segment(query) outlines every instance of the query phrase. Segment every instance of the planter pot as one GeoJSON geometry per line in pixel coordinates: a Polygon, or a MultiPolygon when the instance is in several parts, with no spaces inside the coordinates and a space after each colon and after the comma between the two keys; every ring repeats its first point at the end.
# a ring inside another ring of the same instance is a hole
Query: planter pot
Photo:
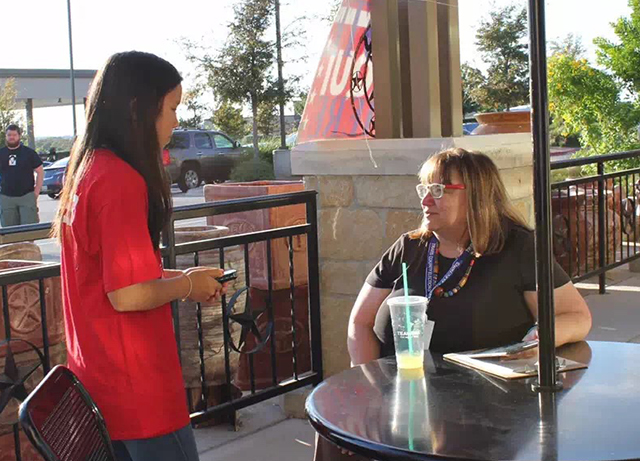
{"type": "MultiPolygon", "coordinates": [[[[17,459],[15,455],[14,437],[11,425],[7,428],[10,432],[0,435],[0,461],[14,461],[17,459]]],[[[42,461],[43,459],[28,439],[21,429],[19,434],[21,459],[23,461],[42,461]]],[[[0,425],[0,434],[4,428],[0,425]]]]}
{"type": "MultiPolygon", "coordinates": [[[[29,281],[7,286],[11,338],[27,340],[38,347],[43,346],[39,283],[35,281],[29,281]]],[[[44,279],[44,284],[49,344],[53,345],[65,341],[64,319],[63,315],[60,277],[44,279]]],[[[18,269],[47,264],[35,261],[2,260],[0,264],[0,273],[5,273],[18,269]]],[[[4,316],[0,314],[0,341],[5,340],[5,327],[4,316]]],[[[28,346],[16,343],[13,350],[19,352],[26,350],[28,346]]],[[[0,307],[4,301],[0,291],[0,307]]],[[[0,351],[1,357],[4,352],[0,351]]]]}
{"type": "MultiPolygon", "coordinates": [[[[209,389],[209,406],[223,402],[214,400],[223,394],[215,388],[226,384],[222,304],[218,301],[211,304],[201,304],[201,321],[203,336],[205,375],[206,384],[209,389]]],[[[180,320],[182,368],[185,384],[191,395],[194,406],[191,410],[196,411],[195,405],[200,399],[201,384],[199,343],[197,327],[197,305],[193,302],[180,302],[179,313],[180,320]]],[[[175,229],[176,243],[183,243],[226,236],[230,233],[228,228],[220,226],[200,226],[175,229]]],[[[243,248],[231,247],[224,250],[225,269],[237,269],[238,275],[237,279],[229,283],[229,296],[246,285],[243,248]]],[[[219,250],[211,250],[198,253],[199,266],[220,267],[219,250]]],[[[193,255],[181,255],[176,258],[177,268],[183,270],[195,265],[193,255]]],[[[230,355],[230,368],[233,377],[238,367],[238,354],[232,351],[230,355]]],[[[240,329],[236,324],[231,324],[230,331],[233,340],[239,341],[240,329]]],[[[244,307],[246,293],[239,297],[236,305],[240,308],[244,307]]]]}
{"type": "MultiPolygon", "coordinates": [[[[7,291],[11,337],[15,339],[23,339],[32,343],[39,348],[43,346],[39,283],[35,281],[8,285],[7,291]]],[[[64,322],[60,281],[59,277],[44,279],[48,339],[50,346],[49,350],[51,366],[66,363],[66,352],[64,322]]],[[[15,259],[37,258],[41,259],[40,249],[37,245],[29,243],[0,246],[0,270],[0,274],[18,269],[46,264],[35,260],[28,261],[15,259]]],[[[13,399],[0,415],[0,461],[16,460],[13,430],[13,424],[18,421],[19,402],[13,399]]],[[[17,367],[24,367],[37,364],[40,360],[36,353],[24,344],[17,342],[11,345],[17,367]]],[[[21,430],[20,433],[20,443],[21,459],[25,461],[41,461],[42,459],[21,430]]],[[[43,368],[39,367],[26,382],[26,391],[31,392],[43,378],[43,368]]],[[[5,340],[5,321],[0,309],[0,341],[5,340]]],[[[0,351],[0,370],[4,369],[6,346],[1,346],[0,351]]],[[[0,292],[0,307],[5,300],[0,292]]]]}
{"type": "Polygon", "coordinates": [[[516,111],[512,112],[501,112],[481,113],[474,116],[480,124],[472,133],[474,135],[503,134],[508,133],[524,133],[531,132],[531,123],[530,119],[531,113],[528,111],[516,111]]]}
{"type": "MultiPolygon", "coordinates": [[[[222,384],[207,386],[207,391],[206,408],[211,408],[218,405],[232,400],[236,400],[242,397],[242,392],[233,382],[229,388],[226,384],[222,384]]],[[[231,424],[235,426],[238,422],[240,416],[233,408],[212,415],[210,419],[193,425],[195,429],[214,426],[222,424],[231,424]]],[[[204,410],[205,406],[202,401],[203,396],[200,388],[187,389],[188,397],[191,401],[191,405],[189,409],[190,413],[204,410]]]]}
{"type": "MultiPolygon", "coordinates": [[[[207,217],[208,225],[219,225],[228,227],[233,235],[302,224],[306,223],[306,215],[305,204],[207,217]]],[[[229,183],[205,186],[204,193],[207,202],[304,191],[304,187],[302,181],[259,181],[248,183],[229,183]]],[[[271,241],[272,256],[271,267],[273,283],[272,288],[278,290],[290,288],[288,239],[284,238],[271,241]]],[[[266,241],[249,245],[250,286],[262,290],[268,290],[268,273],[266,247],[266,241]]],[[[297,236],[293,238],[294,256],[294,282],[296,286],[306,285],[308,280],[308,270],[306,237],[297,236]]]]}
{"type": "MultiPolygon", "coordinates": [[[[272,291],[272,297],[275,331],[276,366],[277,383],[294,377],[293,360],[293,339],[290,292],[289,290],[272,291]]],[[[300,375],[311,370],[311,359],[309,325],[308,286],[295,287],[294,294],[295,307],[297,372],[300,375]]],[[[271,362],[271,339],[265,343],[264,347],[253,355],[255,389],[263,389],[273,386],[273,382],[271,362]]],[[[242,354],[237,378],[235,382],[237,386],[244,390],[251,390],[249,355],[242,354]]],[[[253,309],[263,309],[267,307],[268,291],[250,288],[250,301],[253,309]]],[[[252,351],[257,345],[257,339],[249,333],[243,351],[252,351]]],[[[268,320],[268,314],[265,310],[257,320],[257,324],[260,331],[265,331],[268,320]]]]}
{"type": "MultiPolygon", "coordinates": [[[[599,266],[598,205],[598,189],[588,185],[586,189],[570,187],[568,195],[566,189],[553,190],[552,197],[554,255],[556,259],[568,275],[572,277],[595,269],[599,266]]],[[[616,229],[616,246],[620,245],[620,233],[622,222],[620,212],[619,192],[616,192],[612,183],[608,182],[605,189],[605,202],[607,207],[605,229],[607,233],[606,251],[606,261],[611,262],[615,261],[614,229],[616,229]]]]}
{"type": "Polygon", "coordinates": [[[17,260],[38,261],[42,261],[42,255],[39,246],[34,243],[28,242],[23,242],[21,243],[16,243],[12,244],[0,245],[0,261],[5,260],[17,260]]]}

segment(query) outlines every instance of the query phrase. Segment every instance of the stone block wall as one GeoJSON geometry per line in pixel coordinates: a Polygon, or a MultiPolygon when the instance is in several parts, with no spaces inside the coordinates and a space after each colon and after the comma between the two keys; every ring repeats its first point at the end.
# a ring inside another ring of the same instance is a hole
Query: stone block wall
{"type": "Polygon", "coordinates": [[[320,283],[325,374],[329,376],[348,367],[349,359],[346,343],[348,318],[357,295],[367,275],[387,248],[404,232],[419,227],[421,216],[418,197],[415,192],[416,178],[411,176],[305,176],[305,189],[317,190],[319,194],[319,219],[320,283]]]}

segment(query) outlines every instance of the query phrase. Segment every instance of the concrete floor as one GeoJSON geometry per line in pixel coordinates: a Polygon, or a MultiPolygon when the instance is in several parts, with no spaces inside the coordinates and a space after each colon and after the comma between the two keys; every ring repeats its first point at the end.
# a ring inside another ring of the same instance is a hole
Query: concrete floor
{"type": "Polygon", "coordinates": [[[269,400],[238,412],[239,431],[234,431],[230,425],[223,425],[195,430],[195,434],[201,461],[221,461],[225,460],[244,461],[312,461],[315,432],[305,419],[288,419],[284,412],[281,397],[269,400]]]}

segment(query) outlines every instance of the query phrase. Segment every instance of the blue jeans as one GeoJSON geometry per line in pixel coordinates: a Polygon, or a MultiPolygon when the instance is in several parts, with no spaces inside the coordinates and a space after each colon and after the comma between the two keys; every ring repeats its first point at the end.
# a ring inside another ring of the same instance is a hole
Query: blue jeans
{"type": "Polygon", "coordinates": [[[163,436],[153,438],[132,440],[113,441],[113,445],[117,461],[199,461],[194,435],[191,426],[187,425],[181,429],[163,436]]]}

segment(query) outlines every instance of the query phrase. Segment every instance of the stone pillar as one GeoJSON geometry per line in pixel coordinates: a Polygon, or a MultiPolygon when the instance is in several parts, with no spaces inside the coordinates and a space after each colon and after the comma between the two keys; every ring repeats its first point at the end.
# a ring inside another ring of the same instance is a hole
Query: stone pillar
{"type": "Polygon", "coordinates": [[[410,0],[403,0],[407,8],[407,26],[409,45],[410,62],[409,69],[411,82],[418,82],[411,86],[411,93],[413,100],[411,112],[412,136],[405,137],[425,138],[430,137],[437,138],[442,136],[440,105],[441,107],[439,65],[437,4],[433,2],[418,2],[410,0]]]}
{"type": "Polygon", "coordinates": [[[419,227],[421,219],[420,201],[415,191],[419,167],[431,155],[443,149],[457,147],[484,152],[496,162],[511,198],[530,224],[534,224],[532,162],[530,133],[453,138],[382,140],[329,140],[295,146],[292,151],[292,173],[304,176],[305,188],[319,191],[318,212],[323,363],[326,378],[349,367],[347,344],[347,322],[357,295],[367,275],[388,247],[402,234],[419,227]]]}
{"type": "Polygon", "coordinates": [[[410,44],[409,21],[409,0],[398,0],[399,49],[400,71],[401,92],[402,128],[402,137],[406,138],[410,138],[414,137],[413,130],[413,98],[411,80],[411,55],[410,44]]]}
{"type": "Polygon", "coordinates": [[[371,0],[372,49],[374,58],[373,72],[375,99],[375,120],[376,138],[381,139],[402,137],[402,107],[399,38],[398,7],[398,0],[371,0]]]}
{"type": "Polygon", "coordinates": [[[371,16],[375,102],[376,139],[462,136],[463,119],[459,40],[458,9],[458,0],[445,0],[438,2],[419,0],[371,0],[371,16]]]}
{"type": "Polygon", "coordinates": [[[460,54],[458,9],[458,0],[441,0],[437,5],[438,27],[438,40],[440,64],[441,113],[442,121],[442,136],[462,136],[463,111],[460,54]]]}
{"type": "Polygon", "coordinates": [[[35,140],[34,126],[33,113],[33,100],[30,98],[25,101],[25,105],[27,122],[27,135],[29,147],[33,149],[37,148],[36,147],[35,140]]]}

